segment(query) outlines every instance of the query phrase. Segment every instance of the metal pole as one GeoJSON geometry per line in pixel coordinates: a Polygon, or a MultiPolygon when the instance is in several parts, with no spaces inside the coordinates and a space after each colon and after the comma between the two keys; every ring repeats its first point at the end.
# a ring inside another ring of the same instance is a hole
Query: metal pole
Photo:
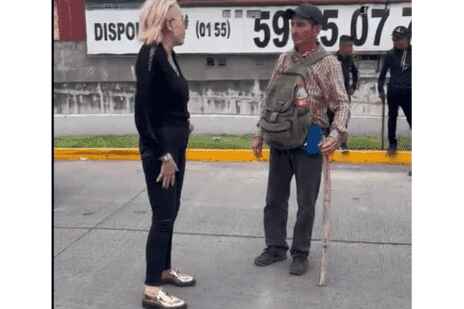
{"type": "Polygon", "coordinates": [[[382,116],[381,133],[381,148],[382,150],[386,149],[384,147],[385,127],[385,96],[381,96],[382,106],[382,116]]]}
{"type": "MultiPolygon", "coordinates": [[[[381,149],[383,150],[385,149],[384,145],[385,133],[385,96],[383,96],[381,97],[382,105],[382,116],[381,135],[381,149]]],[[[385,3],[385,10],[388,10],[389,4],[390,1],[388,0],[385,3]]],[[[380,65],[380,56],[379,58],[378,65],[380,65]]],[[[379,67],[378,68],[379,70],[379,67]]]]}

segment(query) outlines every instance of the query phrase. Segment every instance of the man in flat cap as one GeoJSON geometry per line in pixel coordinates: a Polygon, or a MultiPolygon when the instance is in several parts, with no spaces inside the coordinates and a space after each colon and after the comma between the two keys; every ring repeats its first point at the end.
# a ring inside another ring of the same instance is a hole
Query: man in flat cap
{"type": "Polygon", "coordinates": [[[270,146],[270,160],[266,199],[264,214],[265,249],[255,260],[256,266],[266,266],[286,259],[289,247],[286,240],[287,233],[288,203],[291,179],[295,174],[296,182],[298,211],[293,233],[293,240],[290,252],[293,258],[289,272],[294,275],[302,275],[307,271],[312,232],[315,213],[315,206],[320,186],[322,166],[322,155],[329,155],[347,138],[347,124],[350,113],[347,94],[345,88],[341,66],[336,57],[327,53],[317,40],[322,21],[322,12],[316,7],[305,3],[293,10],[286,10],[287,16],[291,21],[291,32],[295,49],[284,53],[278,59],[272,74],[261,109],[261,114],[257,132],[252,141],[252,149],[257,157],[261,157],[264,141],[270,146]],[[327,114],[328,109],[334,112],[334,119],[328,135],[324,140],[321,133],[329,126],[327,114]]]}
{"type": "Polygon", "coordinates": [[[397,148],[396,130],[398,111],[400,106],[405,115],[410,128],[412,124],[412,97],[411,84],[412,62],[412,53],[410,41],[410,31],[405,26],[398,26],[393,30],[392,37],[394,47],[386,54],[378,80],[378,88],[379,96],[384,100],[385,96],[384,85],[387,72],[390,71],[390,79],[388,85],[387,100],[388,98],[388,135],[389,143],[388,154],[392,155],[396,152],[397,148]]]}

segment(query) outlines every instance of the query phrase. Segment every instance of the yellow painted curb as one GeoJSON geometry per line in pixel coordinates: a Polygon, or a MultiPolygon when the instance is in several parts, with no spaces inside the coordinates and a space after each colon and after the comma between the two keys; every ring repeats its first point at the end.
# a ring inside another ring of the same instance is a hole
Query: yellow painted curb
{"type": "MultiPolygon", "coordinates": [[[[140,160],[139,152],[137,148],[54,148],[54,160],[140,160]]],[[[385,151],[359,150],[352,150],[347,153],[342,153],[337,151],[331,156],[331,160],[338,163],[361,164],[380,164],[411,165],[411,151],[399,151],[393,156],[388,156],[385,151]]],[[[257,161],[253,154],[250,150],[222,149],[187,149],[187,159],[191,161],[235,162],[246,162],[257,161]]],[[[267,161],[269,158],[269,150],[264,150],[262,159],[260,161],[267,161]]]]}

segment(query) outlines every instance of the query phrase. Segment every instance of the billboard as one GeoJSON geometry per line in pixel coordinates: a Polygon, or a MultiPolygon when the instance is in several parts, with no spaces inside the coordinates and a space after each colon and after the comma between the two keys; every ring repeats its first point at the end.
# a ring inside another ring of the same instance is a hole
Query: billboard
{"type": "MultiPolygon", "coordinates": [[[[188,7],[182,9],[187,23],[186,39],[184,45],[177,47],[175,52],[186,54],[227,54],[248,53],[252,54],[271,53],[280,53],[293,47],[289,22],[283,15],[288,6],[250,7],[188,7]]],[[[341,35],[351,35],[354,39],[354,46],[357,52],[382,52],[392,48],[391,33],[395,27],[401,25],[411,28],[411,3],[392,3],[387,6],[382,4],[350,5],[323,5],[319,6],[323,13],[323,21],[322,28],[319,38],[321,43],[329,51],[335,51],[338,47],[338,42],[341,35]]],[[[137,40],[139,10],[134,8],[117,9],[113,8],[86,8],[87,54],[134,54],[138,52],[141,43],[137,40]]]]}

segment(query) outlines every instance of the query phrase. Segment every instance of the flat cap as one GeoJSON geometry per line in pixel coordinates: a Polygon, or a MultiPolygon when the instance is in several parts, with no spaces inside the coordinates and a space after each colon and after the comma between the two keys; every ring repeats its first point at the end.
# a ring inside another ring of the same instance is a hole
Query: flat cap
{"type": "Polygon", "coordinates": [[[396,27],[395,27],[392,33],[392,36],[394,40],[396,39],[409,38],[410,36],[410,32],[407,27],[402,26],[398,26],[396,27]]]}
{"type": "Polygon", "coordinates": [[[310,20],[316,24],[320,25],[322,22],[323,16],[321,10],[317,7],[310,4],[302,4],[300,5],[294,9],[287,9],[285,12],[287,18],[290,19],[295,16],[297,16],[304,19],[310,20]]]}

